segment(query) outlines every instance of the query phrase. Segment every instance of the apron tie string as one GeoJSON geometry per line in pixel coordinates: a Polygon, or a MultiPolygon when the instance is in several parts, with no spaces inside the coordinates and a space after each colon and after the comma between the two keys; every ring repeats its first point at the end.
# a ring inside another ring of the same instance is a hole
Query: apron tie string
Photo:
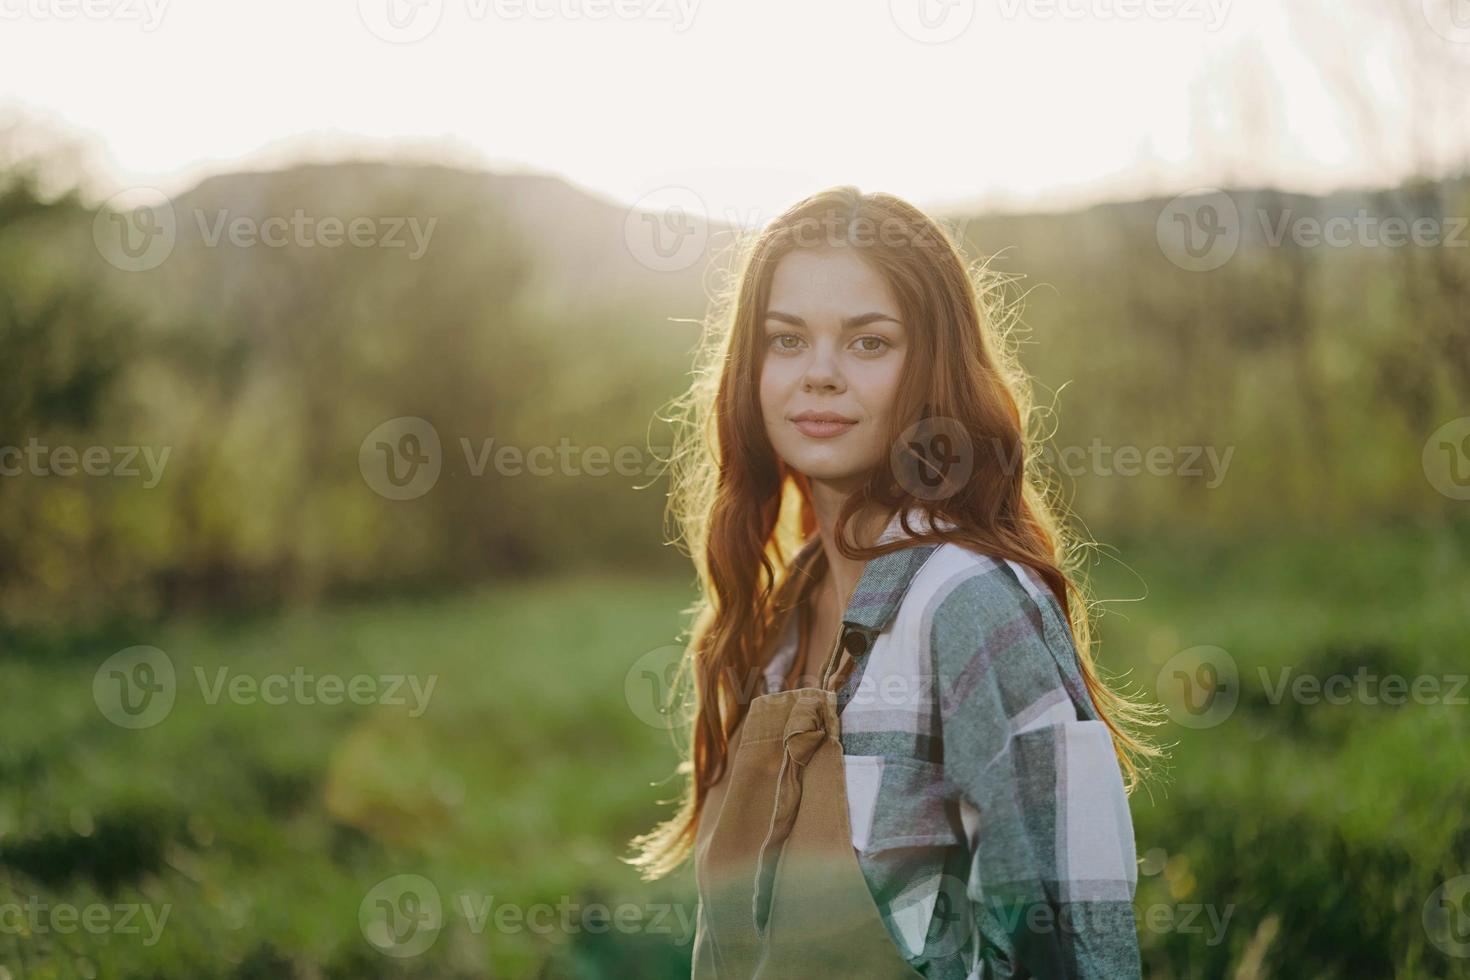
{"type": "Polygon", "coordinates": [[[798,697],[788,716],[783,735],[784,752],[777,779],[775,800],[767,832],[758,853],[753,901],[753,918],[757,936],[764,940],[769,922],[772,888],[781,850],[793,827],[799,808],[802,784],[801,776],[806,766],[828,737],[822,700],[811,696],[798,697]]]}

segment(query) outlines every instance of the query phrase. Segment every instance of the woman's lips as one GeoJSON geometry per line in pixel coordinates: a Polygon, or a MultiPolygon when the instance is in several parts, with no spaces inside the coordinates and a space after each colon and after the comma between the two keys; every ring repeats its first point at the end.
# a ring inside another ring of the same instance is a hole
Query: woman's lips
{"type": "Polygon", "coordinates": [[[858,423],[854,421],[818,420],[811,419],[798,419],[793,421],[794,426],[804,434],[814,438],[830,438],[845,433],[858,423]]]}

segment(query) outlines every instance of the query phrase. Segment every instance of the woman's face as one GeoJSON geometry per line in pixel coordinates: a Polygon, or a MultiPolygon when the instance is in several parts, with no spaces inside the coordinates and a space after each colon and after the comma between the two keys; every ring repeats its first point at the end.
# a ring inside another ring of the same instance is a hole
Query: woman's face
{"type": "Polygon", "coordinates": [[[899,318],[900,310],[885,279],[847,246],[828,250],[796,249],[781,259],[774,272],[763,327],[766,346],[760,379],[760,399],[765,427],[774,450],[787,464],[810,479],[829,483],[848,492],[856,488],[874,467],[887,464],[889,419],[895,405],[906,352],[907,333],[899,318]]]}

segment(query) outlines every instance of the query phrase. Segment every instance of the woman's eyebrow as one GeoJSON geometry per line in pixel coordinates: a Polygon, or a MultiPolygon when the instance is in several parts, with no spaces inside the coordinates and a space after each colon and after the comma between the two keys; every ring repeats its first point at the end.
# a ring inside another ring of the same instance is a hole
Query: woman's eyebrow
{"type": "MultiPolygon", "coordinates": [[[[869,312],[863,314],[847,317],[842,320],[841,325],[842,330],[856,329],[880,321],[890,321],[901,326],[901,321],[889,314],[878,312],[869,312]]],[[[767,312],[765,316],[766,320],[773,320],[804,328],[808,325],[801,317],[791,314],[773,310],[767,312]]]]}

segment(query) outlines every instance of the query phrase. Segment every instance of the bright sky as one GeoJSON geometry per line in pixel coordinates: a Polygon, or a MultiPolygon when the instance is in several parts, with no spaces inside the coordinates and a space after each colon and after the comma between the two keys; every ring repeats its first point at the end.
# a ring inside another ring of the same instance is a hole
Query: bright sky
{"type": "MultiPolygon", "coordinates": [[[[210,172],[358,154],[432,154],[495,168],[547,170],[627,203],[668,185],[693,188],[712,213],[763,219],[805,193],[840,181],[905,195],[924,205],[975,200],[1005,207],[1055,207],[1239,180],[1312,191],[1393,180],[1427,157],[1438,166],[1465,165],[1470,113],[1426,102],[1421,82],[1402,78],[1387,29],[1352,15],[1355,0],[1339,0],[1323,18],[1321,0],[1295,0],[1290,16],[1273,0],[0,0],[0,106],[38,115],[92,143],[111,189],[143,184],[174,192],[210,172]],[[1323,82],[1314,63],[1352,57],[1339,71],[1353,93],[1323,82]],[[1391,128],[1368,133],[1354,100],[1366,100],[1369,116],[1391,128]]],[[[1470,19],[1432,24],[1431,0],[1401,0],[1411,12],[1398,29],[1454,59],[1470,52],[1470,19]]]]}

